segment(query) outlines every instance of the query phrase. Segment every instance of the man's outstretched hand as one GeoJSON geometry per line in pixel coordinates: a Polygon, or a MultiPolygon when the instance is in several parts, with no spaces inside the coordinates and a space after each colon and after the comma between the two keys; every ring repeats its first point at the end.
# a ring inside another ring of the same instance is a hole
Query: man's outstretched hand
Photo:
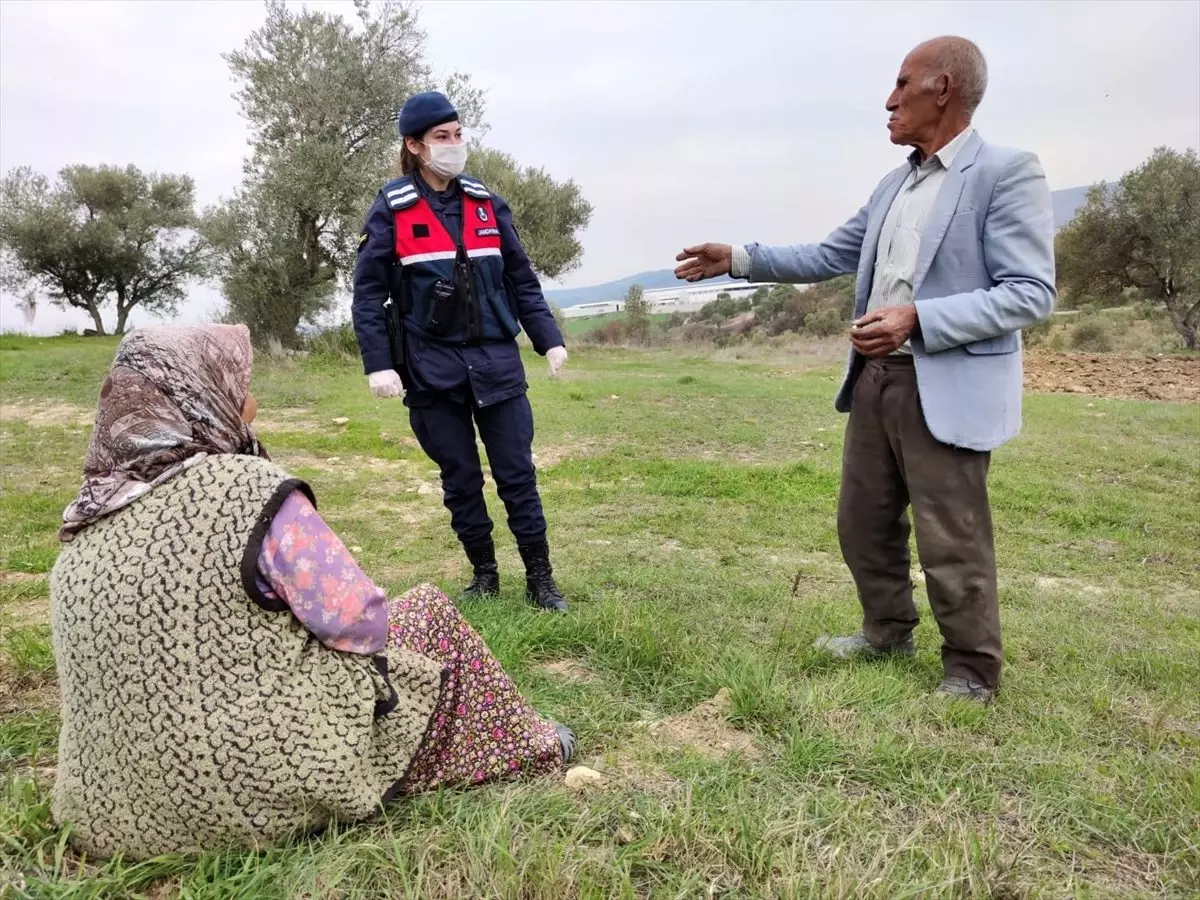
{"type": "Polygon", "coordinates": [[[862,355],[873,358],[885,356],[902,346],[917,328],[918,318],[915,306],[907,305],[881,308],[867,314],[854,322],[851,329],[850,340],[854,348],[862,355]]]}
{"type": "Polygon", "coordinates": [[[726,244],[707,243],[688,248],[677,256],[677,262],[681,263],[674,272],[677,278],[691,282],[729,274],[732,262],[732,247],[726,244]]]}

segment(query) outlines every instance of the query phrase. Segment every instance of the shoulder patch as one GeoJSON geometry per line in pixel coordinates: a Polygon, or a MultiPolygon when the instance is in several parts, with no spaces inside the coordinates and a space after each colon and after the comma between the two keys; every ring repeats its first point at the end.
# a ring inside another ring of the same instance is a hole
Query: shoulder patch
{"type": "Polygon", "coordinates": [[[382,192],[389,207],[393,210],[401,210],[413,205],[419,200],[420,196],[410,177],[406,177],[388,182],[383,188],[382,192]]]}
{"type": "Polygon", "coordinates": [[[475,199],[484,200],[490,199],[490,193],[483,183],[471,176],[459,175],[459,182],[464,192],[475,199]]]}

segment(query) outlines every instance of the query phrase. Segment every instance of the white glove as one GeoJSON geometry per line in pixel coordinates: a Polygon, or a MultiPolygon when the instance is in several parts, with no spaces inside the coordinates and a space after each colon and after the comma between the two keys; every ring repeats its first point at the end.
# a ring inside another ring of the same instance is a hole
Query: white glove
{"type": "Polygon", "coordinates": [[[546,356],[548,363],[551,377],[558,377],[563,366],[568,359],[568,354],[565,347],[557,346],[548,350],[546,356]]]}
{"type": "Polygon", "coordinates": [[[405,394],[399,374],[394,370],[389,369],[370,373],[368,377],[370,390],[373,396],[380,399],[387,398],[401,397],[405,394]]]}

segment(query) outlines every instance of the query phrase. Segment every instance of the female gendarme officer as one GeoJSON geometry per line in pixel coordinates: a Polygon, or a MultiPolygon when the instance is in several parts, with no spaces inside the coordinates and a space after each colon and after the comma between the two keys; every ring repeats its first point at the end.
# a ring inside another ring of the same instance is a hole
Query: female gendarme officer
{"type": "Polygon", "coordinates": [[[557,376],[567,357],[562,337],[513,224],[510,206],[476,179],[462,174],[467,156],[456,111],[444,95],[432,91],[411,97],[399,115],[402,178],[386,183],[369,211],[360,241],[354,277],[353,321],[371,391],[377,398],[404,396],[414,434],[427,455],[440,466],[445,505],[475,573],[463,596],[480,597],[498,592],[499,578],[475,429],[481,438],[525,566],[528,598],[545,609],[566,611],[567,605],[552,577],[546,530],[531,451],[534,426],[523,365],[515,338],[524,326],[536,351],[547,357],[551,374],[557,376]]]}

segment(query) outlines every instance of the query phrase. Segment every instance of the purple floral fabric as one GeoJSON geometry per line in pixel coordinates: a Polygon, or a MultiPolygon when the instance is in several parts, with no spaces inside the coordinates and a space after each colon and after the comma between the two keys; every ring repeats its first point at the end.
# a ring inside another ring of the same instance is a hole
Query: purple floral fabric
{"type": "Polygon", "coordinates": [[[366,576],[342,542],[323,520],[303,492],[296,490],[291,493],[272,521],[258,560],[258,587],[267,597],[283,599],[300,622],[327,647],[344,652],[373,655],[385,649],[388,626],[387,594],[366,576]]]}
{"type": "Polygon", "coordinates": [[[443,694],[437,705],[428,734],[413,759],[401,788],[408,794],[448,787],[476,784],[512,776],[549,774],[562,766],[561,746],[554,725],[533,709],[482,640],[448,598],[432,585],[422,585],[390,603],[390,646],[409,650],[442,662],[446,668],[443,694]]]}
{"type": "Polygon", "coordinates": [[[401,788],[406,794],[489,781],[519,774],[545,774],[561,766],[561,748],[554,725],[532,708],[483,641],[448,598],[433,586],[422,585],[393,601],[362,572],[345,547],[301,491],[293,491],[274,518],[260,554],[258,586],[268,597],[282,598],[305,627],[325,645],[340,651],[374,655],[389,647],[411,651],[444,664],[445,684],[428,732],[413,759],[401,788]]]}

